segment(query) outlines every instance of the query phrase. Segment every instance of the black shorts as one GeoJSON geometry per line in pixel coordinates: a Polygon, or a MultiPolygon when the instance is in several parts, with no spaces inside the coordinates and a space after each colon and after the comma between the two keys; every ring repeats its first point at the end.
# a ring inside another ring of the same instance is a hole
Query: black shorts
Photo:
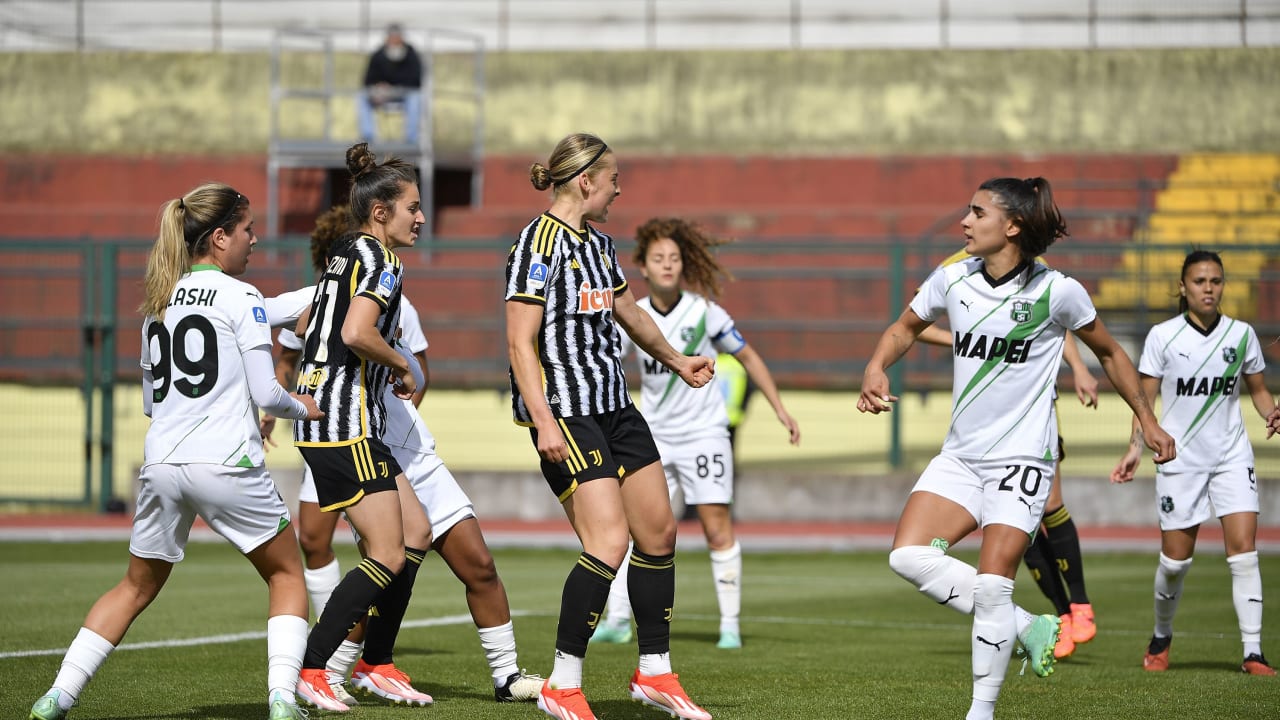
{"type": "Polygon", "coordinates": [[[340,510],[357,503],[366,495],[379,492],[396,490],[396,478],[402,471],[386,445],[376,438],[367,438],[348,445],[297,446],[315,479],[317,498],[321,510],[326,512],[340,510]]]}
{"type": "MultiPolygon", "coordinates": [[[[568,443],[569,457],[565,462],[553,463],[541,460],[541,470],[551,489],[562,503],[574,492],[579,484],[592,480],[609,477],[616,479],[659,460],[660,456],[647,423],[634,404],[621,409],[596,415],[556,419],[568,443]]],[[[530,427],[530,434],[536,448],[538,439],[537,429],[530,427]]]]}

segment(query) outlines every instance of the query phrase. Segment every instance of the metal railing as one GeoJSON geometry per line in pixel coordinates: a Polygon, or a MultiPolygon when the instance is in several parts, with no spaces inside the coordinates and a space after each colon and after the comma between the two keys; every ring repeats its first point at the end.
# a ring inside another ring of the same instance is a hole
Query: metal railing
{"type": "MultiPolygon", "coordinates": [[[[119,423],[137,422],[139,290],[149,242],[142,240],[7,240],[0,244],[0,393],[8,412],[0,417],[0,434],[11,444],[4,471],[0,471],[0,501],[75,504],[107,503],[122,471],[113,446],[119,423]],[[44,478],[36,487],[27,479],[44,478]]],[[[782,387],[848,391],[856,387],[875,342],[930,271],[956,249],[957,211],[936,214],[937,222],[920,234],[863,238],[801,237],[744,238],[720,249],[720,261],[737,276],[722,300],[747,338],[767,356],[771,370],[782,387]]],[[[430,340],[433,387],[504,389],[507,363],[502,306],[503,272],[510,239],[436,239],[405,255],[406,291],[414,300],[430,340]]],[[[1140,225],[1147,215],[1129,210],[1078,209],[1066,211],[1074,235],[1051,248],[1045,260],[1078,280],[1098,298],[1101,282],[1124,271],[1124,253],[1139,253],[1137,282],[1170,292],[1142,293],[1133,307],[1103,309],[1100,315],[1133,356],[1151,325],[1175,314],[1176,269],[1154,259],[1188,248],[1129,241],[1097,229],[1140,225]]],[[[1251,321],[1263,343],[1271,388],[1280,377],[1280,241],[1221,245],[1206,237],[1189,243],[1213,249],[1257,253],[1265,259],[1258,267],[1242,268],[1227,261],[1227,293],[1251,292],[1251,321]]],[[[307,239],[295,236],[260,248],[243,279],[271,295],[308,284],[312,277],[307,239]]],[[[895,367],[894,385],[923,393],[949,388],[952,360],[946,348],[919,347],[895,367]]],[[[896,425],[885,456],[894,465],[914,429],[896,425]]],[[[619,257],[629,258],[631,240],[619,238],[619,257]]]]}
{"type": "Polygon", "coordinates": [[[339,50],[368,50],[388,22],[430,18],[432,24],[482,36],[487,47],[503,50],[573,50],[739,49],[1057,47],[1086,48],[1149,47],[1255,47],[1280,45],[1280,1],[1264,0],[901,0],[890,4],[873,0],[563,0],[553,3],[524,0],[359,0],[318,2],[299,0],[10,0],[0,4],[0,50],[96,50],[129,49],[230,52],[267,50],[273,30],[286,28],[337,31],[339,50]]]}

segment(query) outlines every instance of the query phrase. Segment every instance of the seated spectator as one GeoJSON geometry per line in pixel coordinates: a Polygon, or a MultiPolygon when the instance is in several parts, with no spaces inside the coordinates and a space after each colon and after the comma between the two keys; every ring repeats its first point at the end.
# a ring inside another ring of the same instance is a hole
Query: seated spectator
{"type": "Polygon", "coordinates": [[[390,24],[384,44],[370,56],[364,79],[364,90],[357,99],[359,131],[363,140],[373,142],[377,139],[374,109],[397,106],[404,112],[404,142],[416,145],[418,140],[422,100],[421,95],[422,65],[416,50],[404,40],[402,27],[398,24],[390,24]]]}

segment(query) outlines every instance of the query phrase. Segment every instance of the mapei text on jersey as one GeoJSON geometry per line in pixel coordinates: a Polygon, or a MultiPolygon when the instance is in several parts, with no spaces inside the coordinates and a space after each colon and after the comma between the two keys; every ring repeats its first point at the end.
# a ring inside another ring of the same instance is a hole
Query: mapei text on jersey
{"type": "Polygon", "coordinates": [[[1206,377],[1176,378],[1176,395],[1181,396],[1206,396],[1213,395],[1230,396],[1234,394],[1239,376],[1225,377],[1215,376],[1210,378],[1206,377]]]}
{"type": "Polygon", "coordinates": [[[1011,339],[1000,337],[991,338],[981,334],[975,335],[969,332],[961,333],[957,331],[954,335],[953,347],[955,356],[995,361],[1000,360],[1010,364],[1019,364],[1027,361],[1032,345],[1031,339],[1011,339]]]}

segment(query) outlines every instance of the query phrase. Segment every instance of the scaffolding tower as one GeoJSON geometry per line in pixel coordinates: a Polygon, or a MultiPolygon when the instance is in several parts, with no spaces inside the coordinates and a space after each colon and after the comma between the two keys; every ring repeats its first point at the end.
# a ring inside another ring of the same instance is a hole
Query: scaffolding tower
{"type": "MultiPolygon", "coordinates": [[[[428,221],[421,235],[425,239],[432,238],[437,174],[441,171],[461,171],[470,177],[469,197],[472,208],[482,204],[485,71],[483,38],[476,34],[436,28],[404,29],[405,40],[414,42],[423,64],[418,142],[412,145],[402,139],[372,142],[370,146],[380,160],[393,155],[418,167],[423,212],[428,221]],[[470,87],[442,86],[436,82],[437,62],[447,52],[470,56],[472,74],[470,87]],[[445,139],[437,132],[435,114],[442,107],[463,106],[453,116],[470,114],[469,128],[454,128],[445,139]],[[462,49],[448,51],[443,46],[462,49]]],[[[335,32],[301,30],[278,30],[272,37],[270,71],[270,128],[267,167],[267,237],[279,237],[282,223],[281,170],[304,168],[332,170],[346,168],[345,152],[350,146],[360,141],[357,133],[335,132],[334,111],[345,110],[354,120],[356,95],[365,91],[356,78],[340,80],[335,77],[335,32]],[[304,123],[282,121],[282,113],[300,110],[318,116],[319,130],[313,118],[304,123]]]]}

